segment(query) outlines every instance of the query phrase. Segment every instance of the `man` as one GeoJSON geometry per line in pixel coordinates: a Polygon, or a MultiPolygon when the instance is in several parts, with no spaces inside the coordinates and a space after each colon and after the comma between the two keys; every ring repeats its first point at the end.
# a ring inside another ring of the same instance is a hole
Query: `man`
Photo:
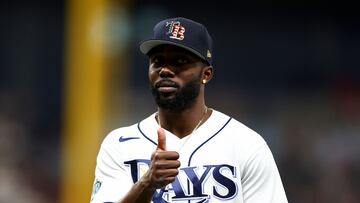
{"type": "Polygon", "coordinates": [[[278,170],[271,152],[262,137],[236,120],[220,112],[206,106],[204,97],[205,85],[213,78],[212,55],[212,40],[206,28],[201,24],[185,18],[173,18],[161,21],[154,28],[154,37],[141,43],[140,50],[149,57],[149,78],[151,89],[158,107],[158,111],[135,125],[114,130],[104,139],[97,159],[96,176],[92,198],[92,203],[105,202],[138,203],[152,202],[156,203],[175,202],[183,203],[208,202],[255,203],[283,203],[287,201],[278,170]]]}

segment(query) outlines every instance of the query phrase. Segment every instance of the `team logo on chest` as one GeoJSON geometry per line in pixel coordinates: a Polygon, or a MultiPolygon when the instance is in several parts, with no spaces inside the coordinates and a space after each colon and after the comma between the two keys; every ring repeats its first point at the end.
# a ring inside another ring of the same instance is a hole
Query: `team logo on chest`
{"type": "MultiPolygon", "coordinates": [[[[217,165],[206,165],[194,167],[188,167],[180,168],[180,172],[175,181],[164,188],[157,190],[153,197],[153,201],[159,203],[163,203],[192,200],[201,203],[209,202],[212,197],[222,201],[233,199],[237,195],[238,189],[235,179],[237,178],[236,167],[226,164],[219,164],[217,165]]],[[[146,171],[143,166],[146,165],[148,170],[150,160],[139,159],[137,160],[128,161],[124,163],[130,167],[132,177],[134,182],[137,182],[146,171]]]]}
{"type": "Polygon", "coordinates": [[[166,22],[166,27],[168,28],[168,32],[165,34],[169,35],[169,38],[180,40],[183,40],[185,37],[184,32],[185,34],[185,27],[181,26],[180,22],[178,21],[172,21],[170,22],[166,22]]]}

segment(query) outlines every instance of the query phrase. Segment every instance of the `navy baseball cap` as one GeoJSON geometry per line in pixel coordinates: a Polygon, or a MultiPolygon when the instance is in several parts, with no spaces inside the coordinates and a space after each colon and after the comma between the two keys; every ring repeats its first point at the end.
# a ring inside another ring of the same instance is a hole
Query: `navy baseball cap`
{"type": "Polygon", "coordinates": [[[158,23],[154,26],[153,33],[153,38],[140,42],[140,51],[144,54],[148,54],[150,50],[157,46],[166,44],[173,45],[183,48],[193,53],[202,59],[208,62],[209,65],[212,65],[212,39],[205,26],[199,23],[192,20],[181,17],[172,18],[163,20],[158,23]]]}

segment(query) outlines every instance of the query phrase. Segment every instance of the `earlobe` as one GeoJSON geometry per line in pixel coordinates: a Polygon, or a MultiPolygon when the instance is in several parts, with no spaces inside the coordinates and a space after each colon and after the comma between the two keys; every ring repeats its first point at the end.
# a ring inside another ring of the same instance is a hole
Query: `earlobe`
{"type": "Polygon", "coordinates": [[[213,67],[211,66],[207,66],[204,70],[203,72],[203,76],[202,83],[205,84],[207,83],[212,79],[213,75],[213,67]]]}

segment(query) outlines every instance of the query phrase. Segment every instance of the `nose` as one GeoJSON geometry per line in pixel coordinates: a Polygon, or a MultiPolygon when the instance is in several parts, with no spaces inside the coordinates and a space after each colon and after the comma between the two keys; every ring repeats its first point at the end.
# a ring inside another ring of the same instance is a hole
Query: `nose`
{"type": "Polygon", "coordinates": [[[159,73],[160,77],[165,78],[169,78],[174,77],[175,73],[168,67],[163,67],[161,68],[159,73]]]}

